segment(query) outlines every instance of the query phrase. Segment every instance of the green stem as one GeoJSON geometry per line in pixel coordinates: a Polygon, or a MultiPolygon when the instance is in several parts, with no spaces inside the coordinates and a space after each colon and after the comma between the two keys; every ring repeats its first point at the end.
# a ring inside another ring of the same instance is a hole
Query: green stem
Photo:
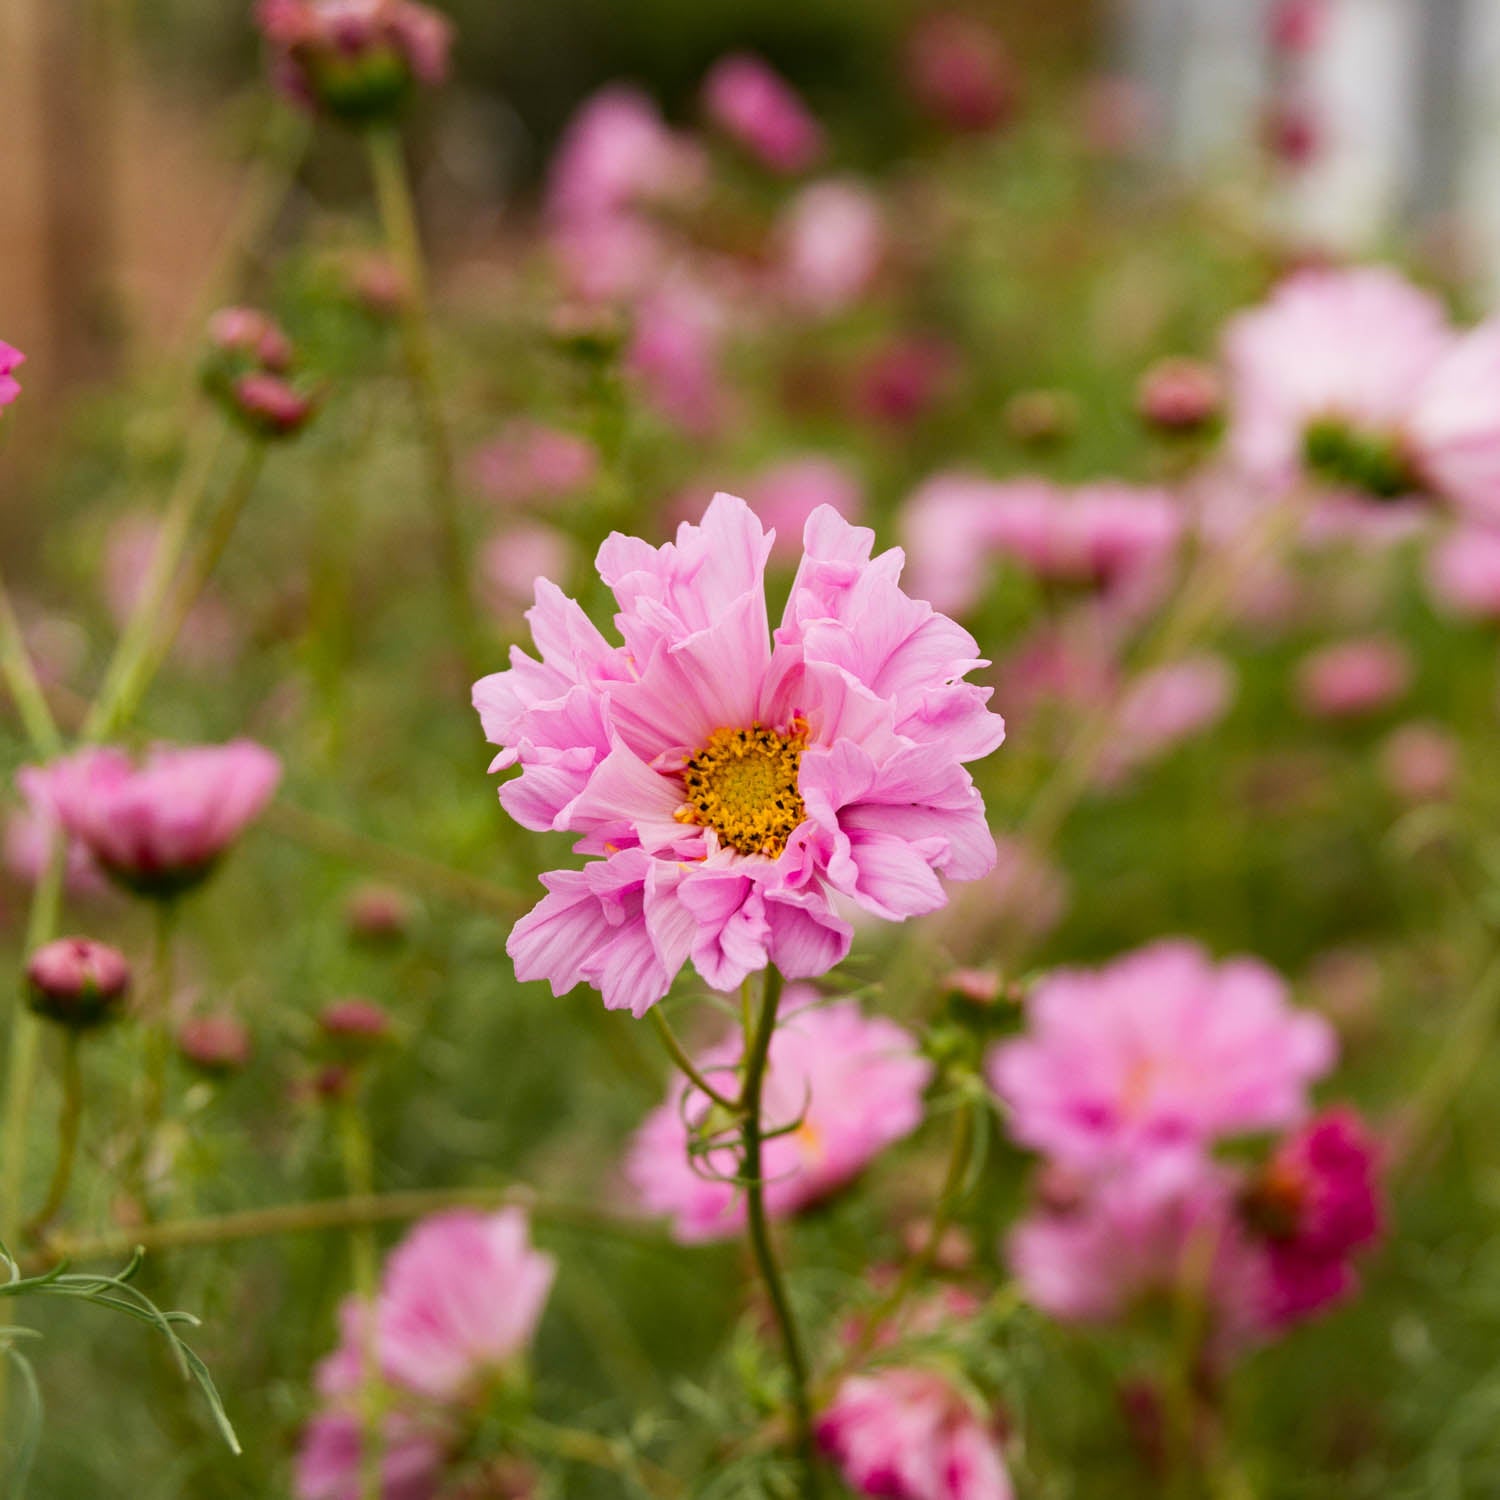
{"type": "Polygon", "coordinates": [[[28,1238],[41,1238],[63,1206],[71,1181],[78,1141],[83,1107],[83,1090],[80,1056],[80,1035],[70,1028],[63,1034],[60,1079],[62,1098],[59,1115],[57,1154],[53,1173],[43,1205],[28,1229],[28,1238]]]}
{"type": "MultiPolygon", "coordinates": [[[[378,1247],[373,1224],[361,1223],[350,1226],[350,1253],[355,1296],[363,1312],[361,1347],[361,1391],[362,1427],[359,1469],[359,1500],[381,1500],[383,1485],[385,1395],[380,1373],[378,1335],[374,1312],[378,1290],[378,1247]]],[[[339,1104],[338,1117],[340,1147],[348,1191],[355,1197],[373,1196],[374,1163],[373,1147],[355,1080],[339,1104]]]]}
{"type": "Polygon", "coordinates": [[[212,476],[228,428],[221,420],[198,429],[167,506],[143,586],[106,671],[102,685],[83,723],[81,738],[92,743],[111,738],[128,717],[135,683],[143,672],[169,591],[212,476]]]}
{"type": "Polygon", "coordinates": [[[139,1133],[131,1161],[132,1188],[146,1224],[154,1218],[148,1174],[152,1152],[158,1141],[166,1111],[167,1076],[170,1048],[170,1017],[173,983],[172,948],[177,904],[169,899],[153,903],[153,947],[150,979],[139,1017],[142,1065],[139,1133]]]}
{"type": "Polygon", "coordinates": [[[36,754],[45,760],[57,755],[62,746],[61,736],[27,650],[10,597],[0,576],[0,670],[15,702],[24,729],[36,754]]]}
{"type": "Polygon", "coordinates": [[[561,1426],[530,1415],[517,1427],[516,1436],[523,1445],[534,1450],[634,1479],[653,1495],[673,1498],[682,1493],[681,1483],[664,1469],[637,1455],[620,1442],[585,1430],[561,1426]]]}
{"type": "Polygon", "coordinates": [[[659,1037],[672,1060],[694,1087],[704,1094],[715,1104],[734,1113],[739,1113],[740,1104],[710,1084],[693,1062],[663,1014],[659,1004],[648,1012],[659,1037]]]}
{"type": "Polygon", "coordinates": [[[784,981],[774,964],[767,968],[760,1009],[752,1035],[747,1037],[746,1061],[740,1103],[743,1114],[741,1171],[746,1190],[748,1229],[751,1248],[767,1292],[783,1346],[784,1356],[791,1382],[791,1398],[796,1444],[806,1469],[806,1495],[814,1498],[821,1488],[814,1444],[808,1365],[770,1233],[764,1198],[763,1132],[762,1105],[764,1079],[784,981]]]}
{"type": "Polygon", "coordinates": [[[435,523],[439,565],[444,579],[459,646],[469,667],[478,672],[478,635],[455,483],[452,443],[440,396],[432,341],[425,266],[401,139],[393,129],[376,126],[365,133],[379,214],[389,251],[403,279],[401,328],[405,358],[428,465],[429,496],[435,523]]]}

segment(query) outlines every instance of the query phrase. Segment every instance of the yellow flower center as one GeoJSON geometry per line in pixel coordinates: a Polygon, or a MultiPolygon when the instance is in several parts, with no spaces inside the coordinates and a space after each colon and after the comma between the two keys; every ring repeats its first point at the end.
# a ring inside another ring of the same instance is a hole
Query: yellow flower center
{"type": "Polygon", "coordinates": [[[784,851],[788,838],[805,818],[805,807],[797,787],[800,756],[806,744],[805,725],[794,720],[791,734],[781,734],[758,723],[747,729],[717,729],[703,748],[687,762],[683,772],[687,800],[675,815],[679,821],[714,829],[721,843],[742,853],[777,857],[784,851]]]}

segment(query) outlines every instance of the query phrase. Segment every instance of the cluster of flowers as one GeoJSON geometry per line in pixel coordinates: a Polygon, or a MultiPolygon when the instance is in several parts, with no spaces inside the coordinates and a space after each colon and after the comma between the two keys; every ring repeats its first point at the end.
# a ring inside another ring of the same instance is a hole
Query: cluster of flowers
{"type": "Polygon", "coordinates": [[[527,1217],[519,1208],[488,1214],[459,1210],[433,1216],[419,1223],[390,1256],[373,1304],[351,1298],[340,1308],[340,1344],[319,1366],[315,1381],[321,1408],[305,1430],[296,1470],[298,1500],[355,1500],[362,1494],[361,1461],[368,1442],[379,1444],[382,1494],[392,1500],[421,1500],[434,1495],[472,1439],[484,1411],[500,1397],[525,1395],[527,1353],[548,1299],[556,1269],[553,1259],[531,1247],[527,1217]]]}
{"type": "Polygon", "coordinates": [[[1034,1208],[1009,1238],[1011,1263],[1033,1302],[1061,1319],[1112,1322],[1154,1301],[1196,1299],[1208,1314],[1208,1355],[1221,1363],[1347,1295],[1355,1284],[1354,1259],[1380,1231],[1376,1148],[1355,1114],[1340,1107],[1309,1117],[1307,1088],[1331,1069],[1336,1051],[1331,1030],[1319,1016],[1291,1008],[1280,977],[1255,959],[1215,962],[1191,943],[1163,941],[1096,970],[1060,970],[1043,979],[1027,998],[1027,1034],[997,1047],[988,1070],[1017,1142],[1043,1155],[1034,1208]],[[1283,1132],[1258,1167],[1220,1159],[1215,1148],[1272,1132],[1283,1132]]]}
{"type": "Polygon", "coordinates": [[[236,420],[262,439],[292,438],[303,429],[316,410],[316,399],[291,378],[296,353],[292,342],[276,322],[263,312],[247,307],[227,307],[216,313],[209,323],[207,353],[201,376],[205,390],[236,420]]]}

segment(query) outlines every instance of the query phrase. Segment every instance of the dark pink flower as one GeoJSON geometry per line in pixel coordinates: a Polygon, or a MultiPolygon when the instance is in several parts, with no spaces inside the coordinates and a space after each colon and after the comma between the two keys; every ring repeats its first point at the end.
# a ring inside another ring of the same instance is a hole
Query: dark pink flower
{"type": "Polygon", "coordinates": [[[907,39],[905,63],[908,85],[918,104],[928,115],[951,130],[966,132],[987,132],[1011,121],[1017,108],[1018,80],[1014,62],[996,33],[980,19],[955,12],[938,12],[921,17],[907,39]]]}
{"type": "Polygon", "coordinates": [[[66,937],[51,942],[33,952],[27,961],[25,972],[31,1008],[52,1020],[74,1029],[91,1029],[116,1016],[130,985],[131,969],[123,954],[111,946],[81,937],[66,937]]]}
{"type": "Polygon", "coordinates": [[[794,90],[760,58],[744,53],[723,57],[708,73],[703,86],[704,108],[711,121],[764,165],[778,173],[795,174],[810,168],[827,149],[823,129],[794,90]]]}
{"type": "Polygon", "coordinates": [[[15,372],[25,361],[26,356],[19,350],[0,340],[0,409],[13,403],[20,395],[21,387],[15,376],[15,372]]]}
{"type": "Polygon", "coordinates": [[[1377,714],[1403,697],[1410,687],[1413,674],[1411,655],[1401,643],[1385,635],[1349,639],[1320,648],[1307,656],[1298,668],[1296,683],[1298,699],[1305,711],[1320,718],[1351,719],[1377,714]]]}
{"type": "Polygon", "coordinates": [[[853,179],[829,178],[809,184],[790,200],[780,214],[775,231],[775,281],[782,295],[793,307],[823,317],[835,315],[858,303],[873,287],[887,252],[887,233],[883,205],[872,190],[853,179]]]}

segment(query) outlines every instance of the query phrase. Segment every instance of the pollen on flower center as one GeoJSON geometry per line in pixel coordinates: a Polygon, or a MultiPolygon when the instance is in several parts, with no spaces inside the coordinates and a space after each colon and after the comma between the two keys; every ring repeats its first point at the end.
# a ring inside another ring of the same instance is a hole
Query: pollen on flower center
{"type": "Polygon", "coordinates": [[[686,799],[675,815],[679,821],[714,829],[721,843],[743,854],[761,854],[776,858],[784,851],[788,838],[805,818],[805,807],[797,786],[800,758],[806,743],[804,724],[794,719],[790,733],[781,733],[757,723],[742,729],[721,728],[713,732],[704,747],[687,762],[683,771],[686,799]]]}

